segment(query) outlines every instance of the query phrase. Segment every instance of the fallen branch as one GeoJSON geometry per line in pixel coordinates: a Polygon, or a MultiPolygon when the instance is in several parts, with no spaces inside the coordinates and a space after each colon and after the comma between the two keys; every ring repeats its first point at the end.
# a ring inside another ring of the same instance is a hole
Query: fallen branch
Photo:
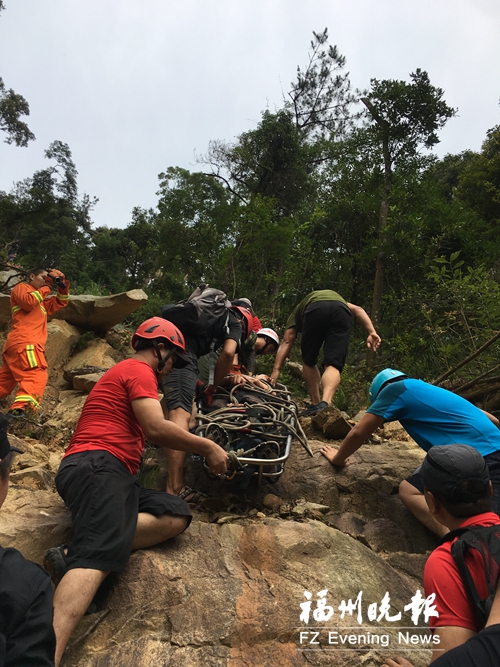
{"type": "MultiPolygon", "coordinates": [[[[500,363],[491,369],[481,374],[475,378],[457,388],[455,391],[457,392],[459,391],[461,392],[471,387],[481,380],[485,378],[492,373],[500,368],[500,363]]],[[[489,381],[493,381],[491,377],[489,381]]]]}
{"type": "Polygon", "coordinates": [[[472,354],[467,357],[461,362],[448,371],[436,380],[431,383],[434,385],[438,385],[461,368],[481,354],[482,352],[490,346],[497,340],[500,338],[500,332],[497,332],[494,336],[485,343],[477,350],[472,354]]]}

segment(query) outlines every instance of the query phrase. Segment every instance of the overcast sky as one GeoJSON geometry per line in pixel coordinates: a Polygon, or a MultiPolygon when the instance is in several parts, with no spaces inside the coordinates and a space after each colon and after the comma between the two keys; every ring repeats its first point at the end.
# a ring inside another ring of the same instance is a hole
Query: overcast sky
{"type": "Polygon", "coordinates": [[[133,206],[156,207],[159,173],[174,165],[196,171],[195,154],[204,154],[211,139],[233,140],[238,134],[255,128],[263,110],[279,108],[299,65],[305,67],[312,33],[328,28],[330,40],[345,57],[353,86],[367,88],[371,79],[406,79],[417,67],[427,71],[433,85],[444,89],[446,102],[459,111],[442,132],[436,154],[457,153],[466,149],[479,150],[487,130],[500,122],[500,0],[240,0],[5,0],[6,9],[0,14],[0,74],[5,84],[27,99],[31,108],[28,123],[37,139],[24,149],[0,143],[0,190],[10,190],[13,184],[49,164],[42,153],[56,138],[69,144],[78,171],[79,190],[100,199],[92,215],[95,226],[124,227],[130,222],[133,206]]]}

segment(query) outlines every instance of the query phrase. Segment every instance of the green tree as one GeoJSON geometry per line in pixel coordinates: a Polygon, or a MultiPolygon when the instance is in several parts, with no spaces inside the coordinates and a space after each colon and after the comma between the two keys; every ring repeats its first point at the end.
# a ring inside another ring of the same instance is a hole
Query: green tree
{"type": "Polygon", "coordinates": [[[395,167],[407,168],[410,164],[414,168],[420,168],[426,164],[420,153],[420,149],[430,149],[439,142],[437,132],[456,112],[443,101],[444,91],[431,85],[427,72],[417,69],[415,73],[410,74],[411,84],[404,81],[372,79],[370,92],[362,99],[372,120],[371,129],[374,140],[380,145],[384,177],[378,225],[379,249],[376,265],[371,317],[376,325],[380,324],[385,262],[385,235],[393,183],[393,172],[395,167]]]}
{"type": "Polygon", "coordinates": [[[304,71],[297,67],[297,77],[286,97],[285,108],[293,114],[295,123],[303,138],[314,141],[324,137],[330,139],[334,135],[341,135],[352,124],[352,117],[350,113],[350,106],[356,99],[352,92],[348,73],[343,73],[346,61],[336,47],[328,44],[328,31],[326,27],[322,33],[313,32],[314,39],[310,43],[309,61],[304,71]]]}
{"type": "Polygon", "coordinates": [[[78,196],[76,179],[77,173],[69,147],[61,141],[54,141],[45,152],[45,157],[56,162],[51,166],[37,172],[31,177],[17,184],[10,194],[0,193],[0,228],[7,250],[17,253],[17,261],[26,268],[36,266],[56,266],[73,278],[77,278],[84,274],[88,261],[91,227],[90,212],[96,200],[92,200],[86,195],[78,196]]]}
{"type": "MultiPolygon", "coordinates": [[[[12,144],[23,147],[27,146],[28,142],[35,139],[35,135],[31,131],[26,123],[20,117],[29,115],[29,104],[23,96],[16,94],[14,90],[6,88],[2,78],[0,76],[0,130],[6,133],[5,143],[12,144]]],[[[5,8],[4,1],[0,0],[0,12],[5,8]]]]}

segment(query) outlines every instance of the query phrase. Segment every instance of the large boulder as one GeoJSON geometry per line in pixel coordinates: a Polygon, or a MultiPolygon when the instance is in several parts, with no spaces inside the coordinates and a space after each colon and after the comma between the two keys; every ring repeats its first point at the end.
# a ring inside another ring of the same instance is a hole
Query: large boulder
{"type": "MultiPolygon", "coordinates": [[[[387,653],[380,650],[383,636],[396,653],[403,653],[399,632],[405,636],[412,624],[409,611],[404,611],[419,587],[419,583],[400,575],[370,549],[338,531],[316,521],[297,522],[265,519],[252,523],[217,525],[194,521],[187,532],[171,542],[133,554],[125,573],[105,584],[98,603],[99,611],[77,627],[63,662],[63,667],[148,667],[152,665],[183,667],[264,667],[313,665],[335,667],[380,665],[387,653]],[[313,617],[321,591],[334,614],[327,620],[313,617]],[[385,595],[390,597],[389,617],[402,613],[398,621],[388,620],[379,610],[385,595]],[[312,603],[308,622],[300,616],[308,594],[312,603]],[[368,605],[375,605],[376,615],[381,620],[368,620],[368,605]],[[319,632],[316,645],[309,645],[313,631],[319,632]],[[339,637],[354,638],[343,645],[339,637]],[[337,644],[328,644],[332,632],[337,644]],[[89,624],[96,627],[88,633],[89,624]]],[[[430,651],[412,652],[410,657],[417,667],[428,665],[430,651]]],[[[411,634],[427,636],[422,618],[411,634]]]]}
{"type": "Polygon", "coordinates": [[[77,327],[96,332],[106,332],[115,325],[120,323],[129,315],[134,312],[147,301],[147,294],[139,288],[122,293],[103,297],[87,295],[70,295],[68,306],[52,315],[52,319],[62,319],[77,327]]]}
{"type": "Polygon", "coordinates": [[[81,330],[63,320],[50,321],[47,326],[48,335],[45,350],[45,355],[50,371],[57,370],[62,367],[70,355],[75,344],[81,336],[81,330]]]}
{"type": "Polygon", "coordinates": [[[96,367],[103,370],[107,370],[115,365],[116,361],[121,358],[111,346],[103,339],[97,338],[92,341],[82,350],[73,355],[64,365],[64,371],[71,371],[74,369],[80,369],[86,367],[96,367]]]}

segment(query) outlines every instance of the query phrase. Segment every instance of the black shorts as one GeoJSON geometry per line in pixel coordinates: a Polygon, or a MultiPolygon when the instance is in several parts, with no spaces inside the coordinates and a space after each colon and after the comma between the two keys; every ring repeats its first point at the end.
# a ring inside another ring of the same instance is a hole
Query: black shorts
{"type": "Polygon", "coordinates": [[[332,366],[342,371],[346,361],[348,347],[353,321],[352,313],[347,306],[339,301],[318,301],[307,306],[304,312],[302,330],[301,350],[303,362],[310,367],[317,364],[320,348],[324,344],[323,353],[324,357],[323,366],[332,366]]]}
{"type": "MultiPolygon", "coordinates": [[[[483,457],[488,467],[493,488],[492,507],[492,511],[500,515],[500,451],[498,451],[483,457]]],[[[406,478],[406,481],[416,488],[420,493],[424,494],[424,487],[420,472],[420,467],[418,467],[410,477],[406,478]]]]}
{"type": "Polygon", "coordinates": [[[163,492],[141,487],[125,465],[109,452],[98,450],[73,454],[63,459],[56,477],[57,490],[71,511],[74,531],[74,535],[68,549],[67,560],[68,569],[83,568],[120,572],[127,566],[136,529],[138,513],[148,513],[157,517],[166,514],[185,516],[190,524],[192,516],[188,504],[175,496],[163,492]]]}
{"type": "Polygon", "coordinates": [[[187,366],[181,369],[173,369],[171,373],[162,379],[162,389],[166,402],[168,410],[182,408],[191,415],[198,376],[198,367],[196,357],[191,357],[190,361],[187,366]]]}

